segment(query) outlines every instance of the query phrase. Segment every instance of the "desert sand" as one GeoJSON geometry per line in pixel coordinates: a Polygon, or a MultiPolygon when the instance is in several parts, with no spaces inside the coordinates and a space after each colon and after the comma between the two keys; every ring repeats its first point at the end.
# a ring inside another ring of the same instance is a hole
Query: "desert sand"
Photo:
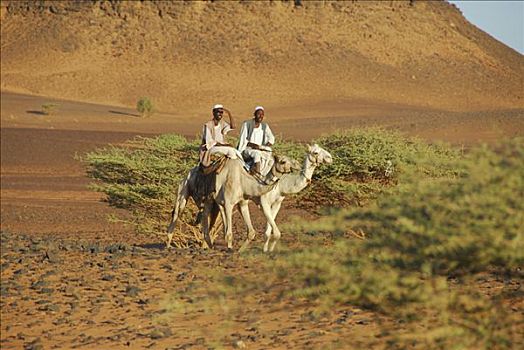
{"type": "MultiPolygon", "coordinates": [[[[467,22],[456,8],[444,2],[419,3],[399,2],[318,2],[296,7],[292,2],[85,3],[47,2],[43,5],[1,1],[1,209],[2,251],[1,348],[134,348],[207,348],[217,338],[228,346],[241,341],[252,349],[285,348],[319,348],[337,339],[350,339],[353,346],[377,334],[380,316],[348,305],[321,319],[312,317],[310,305],[300,300],[278,300],[279,288],[253,297],[246,306],[245,317],[223,325],[225,315],[179,314],[165,326],[160,320],[167,311],[163,303],[173,292],[186,290],[193,281],[201,279],[206,266],[221,266],[224,272],[240,276],[258,271],[240,256],[222,251],[163,250],[161,237],[136,236],[129,227],[107,221],[108,215],[127,213],[108,206],[101,194],[90,191],[84,165],[75,156],[111,144],[118,145],[134,137],[176,132],[192,139],[209,117],[212,103],[222,103],[230,108],[238,121],[249,118],[255,105],[264,104],[267,121],[279,137],[307,142],[323,134],[344,128],[380,126],[433,142],[445,141],[464,148],[524,134],[524,58],[467,22]],[[152,97],[158,111],[149,118],[140,118],[133,106],[141,95],[152,97]],[[60,105],[51,116],[41,113],[41,105],[50,102],[60,105]]],[[[281,217],[309,214],[285,205],[281,217]]],[[[290,247],[308,245],[284,234],[283,244],[290,247]]],[[[257,209],[253,208],[255,225],[261,232],[264,223],[257,209]]],[[[263,245],[261,234],[253,244],[255,252],[263,245]]],[[[497,287],[497,281],[487,281],[485,288],[497,287]]]]}

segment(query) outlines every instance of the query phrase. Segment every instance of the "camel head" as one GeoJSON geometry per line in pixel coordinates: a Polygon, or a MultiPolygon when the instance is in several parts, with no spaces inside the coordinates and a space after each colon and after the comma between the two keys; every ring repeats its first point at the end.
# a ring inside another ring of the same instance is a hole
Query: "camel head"
{"type": "Polygon", "coordinates": [[[308,157],[310,161],[314,164],[318,165],[323,164],[330,164],[333,162],[333,158],[329,152],[325,150],[317,144],[315,144],[312,146],[308,145],[308,157]]]}
{"type": "Polygon", "coordinates": [[[300,164],[295,160],[289,157],[281,155],[275,155],[274,158],[275,162],[273,166],[277,173],[284,174],[289,173],[293,171],[294,170],[299,170],[300,168],[300,164]]]}

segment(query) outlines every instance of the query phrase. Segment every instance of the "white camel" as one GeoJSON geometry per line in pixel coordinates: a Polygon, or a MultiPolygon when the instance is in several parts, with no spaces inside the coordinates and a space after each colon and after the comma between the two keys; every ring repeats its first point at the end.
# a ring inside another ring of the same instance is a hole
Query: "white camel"
{"type": "MultiPolygon", "coordinates": [[[[264,194],[270,191],[276,186],[283,175],[289,173],[293,170],[298,168],[298,164],[293,160],[285,156],[275,156],[275,162],[265,181],[264,185],[247,173],[242,162],[237,159],[229,159],[220,173],[216,175],[215,190],[212,200],[205,201],[202,229],[206,243],[209,247],[213,246],[209,233],[220,211],[224,225],[224,232],[228,249],[233,249],[232,217],[234,206],[240,203],[243,203],[250,199],[260,198],[264,194]],[[215,204],[219,206],[217,211],[215,204]]],[[[248,239],[256,235],[250,219],[249,208],[245,205],[240,205],[240,211],[248,230],[248,239]]],[[[280,232],[272,218],[270,206],[268,202],[261,201],[261,205],[267,221],[271,225],[274,232],[280,232]]]]}
{"type": "MultiPolygon", "coordinates": [[[[285,195],[298,193],[309,185],[316,167],[322,164],[328,164],[332,163],[333,159],[330,153],[322,148],[316,144],[312,146],[308,146],[308,151],[304,160],[302,168],[299,174],[285,174],[270,192],[269,191],[258,198],[253,199],[258,204],[269,205],[271,218],[274,222],[279,211],[285,195]]],[[[275,224],[271,224],[268,220],[265,233],[266,239],[264,246],[264,252],[272,251],[281,236],[280,230],[274,230],[275,224]]],[[[253,230],[248,235],[248,237],[241,249],[245,249],[255,235],[253,230]]],[[[239,204],[241,212],[248,211],[248,201],[244,201],[239,204]]]]}
{"type": "MultiPolygon", "coordinates": [[[[166,246],[168,249],[171,245],[177,220],[185,208],[189,197],[192,197],[196,204],[200,209],[204,205],[203,198],[197,197],[196,185],[199,174],[199,167],[197,166],[190,170],[186,178],[181,181],[178,188],[177,197],[171,217],[171,221],[167,230],[167,239],[166,246]]],[[[251,187],[249,187],[246,195],[252,193],[252,189],[263,191],[268,191],[273,187],[262,185],[245,171],[243,162],[237,159],[228,159],[222,170],[215,181],[216,195],[218,193],[227,176],[236,172],[236,175],[250,180],[251,187]]],[[[271,170],[264,179],[265,182],[274,184],[283,174],[288,173],[293,169],[297,168],[297,162],[285,156],[275,156],[275,161],[271,170]]],[[[214,201],[210,201],[207,208],[207,212],[203,213],[206,220],[202,222],[204,232],[204,224],[206,232],[205,236],[207,245],[211,248],[212,244],[209,234],[209,230],[215,222],[220,208],[214,204],[214,201]]],[[[241,213],[248,230],[248,236],[253,235],[254,229],[251,223],[248,208],[241,208],[241,213]]],[[[225,212],[222,212],[222,217],[225,227],[226,223],[225,212]]],[[[239,183],[233,187],[241,186],[239,183]]]]}

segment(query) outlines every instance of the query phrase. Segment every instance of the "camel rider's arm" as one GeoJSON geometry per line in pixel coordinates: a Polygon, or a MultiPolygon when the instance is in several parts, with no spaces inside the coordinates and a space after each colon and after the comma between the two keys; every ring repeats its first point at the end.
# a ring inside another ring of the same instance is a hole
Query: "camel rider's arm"
{"type": "Polygon", "coordinates": [[[270,128],[268,124],[266,127],[265,133],[266,131],[266,137],[267,143],[266,141],[266,146],[270,146],[271,148],[275,142],[275,137],[270,128]]]}
{"type": "MultiPolygon", "coordinates": [[[[221,132],[224,137],[224,141],[226,136],[231,130],[235,129],[234,128],[234,121],[230,111],[224,108],[224,111],[228,114],[230,122],[229,124],[227,123],[223,123],[226,125],[222,128],[221,132]]],[[[225,142],[224,143],[220,142],[216,142],[216,145],[219,146],[227,146],[231,147],[233,146],[229,143],[225,142]]]]}
{"type": "Polygon", "coordinates": [[[230,146],[232,145],[226,142],[225,143],[227,133],[229,133],[232,129],[229,124],[228,124],[224,122],[225,126],[222,128],[221,133],[222,133],[224,142],[222,142],[216,141],[216,145],[219,146],[230,146]]]}
{"type": "Polygon", "coordinates": [[[241,152],[246,148],[248,142],[247,137],[248,131],[247,133],[247,128],[246,123],[243,123],[240,132],[239,141],[237,149],[241,152]]]}
{"type": "Polygon", "coordinates": [[[225,108],[222,109],[227,113],[229,120],[229,124],[231,129],[235,129],[236,128],[233,116],[229,110],[225,108]]]}

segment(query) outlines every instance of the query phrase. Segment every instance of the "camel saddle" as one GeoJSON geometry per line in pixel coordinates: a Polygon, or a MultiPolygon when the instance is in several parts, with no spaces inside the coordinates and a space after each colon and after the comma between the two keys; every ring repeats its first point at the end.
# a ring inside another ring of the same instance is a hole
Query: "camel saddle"
{"type": "Polygon", "coordinates": [[[216,175],[220,173],[224,166],[228,158],[224,155],[217,154],[212,156],[212,160],[210,166],[205,166],[201,163],[199,164],[198,171],[195,181],[195,189],[194,198],[197,199],[197,206],[204,202],[207,198],[215,192],[216,175]]]}

